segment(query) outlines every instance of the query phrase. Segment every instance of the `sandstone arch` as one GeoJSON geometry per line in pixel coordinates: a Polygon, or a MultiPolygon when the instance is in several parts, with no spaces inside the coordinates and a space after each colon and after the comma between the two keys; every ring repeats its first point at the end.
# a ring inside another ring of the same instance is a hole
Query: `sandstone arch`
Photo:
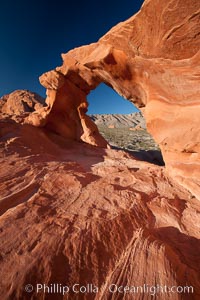
{"type": "Polygon", "coordinates": [[[147,128],[159,145],[168,169],[180,183],[192,191],[196,196],[200,198],[200,155],[200,136],[199,125],[200,107],[199,103],[200,87],[200,68],[199,64],[200,54],[200,37],[199,33],[200,23],[200,12],[199,1],[195,0],[173,0],[169,2],[153,0],[147,0],[138,14],[114,27],[96,43],[74,49],[62,55],[63,65],[42,75],[40,79],[41,84],[47,89],[47,97],[46,102],[48,106],[31,115],[26,121],[37,126],[45,126],[68,138],[79,139],[96,146],[107,147],[106,141],[100,136],[96,127],[86,115],[88,103],[86,98],[91,89],[95,89],[100,82],[104,82],[125,98],[132,102],[142,110],[147,124],[147,128]],[[159,18],[154,18],[155,10],[159,18]]]}
{"type": "MultiPolygon", "coordinates": [[[[170,290],[156,293],[155,298],[165,300],[200,299],[200,260],[199,201],[200,197],[199,180],[199,111],[199,80],[200,76],[199,59],[199,0],[146,0],[140,12],[136,16],[114,28],[97,43],[72,50],[63,56],[63,65],[55,70],[43,75],[40,80],[47,89],[47,106],[40,108],[29,116],[25,121],[41,127],[46,127],[69,139],[82,139],[94,145],[106,146],[85,115],[88,93],[102,81],[106,82],[116,90],[141,106],[147,122],[148,129],[159,143],[166,163],[166,168],[135,160],[122,151],[100,149],[79,143],[64,142],[62,137],[23,123],[25,108],[18,110],[16,115],[7,116],[11,94],[4,97],[3,104],[8,103],[5,114],[1,114],[0,126],[1,144],[0,152],[1,166],[0,179],[1,189],[0,216],[1,299],[78,299],[82,300],[95,299],[148,299],[154,296],[143,291],[139,293],[110,294],[107,288],[111,283],[121,286],[143,286],[192,287],[194,292],[175,293],[170,290]],[[75,294],[71,290],[69,294],[37,292],[36,287],[38,283],[49,285],[56,283],[71,287],[76,283],[83,285],[93,283],[99,287],[99,294],[75,294]],[[191,193],[180,186],[175,179],[189,189],[191,193]],[[32,293],[26,292],[26,287],[33,287],[32,293]]],[[[25,96],[17,98],[22,92],[18,90],[14,98],[18,104],[25,100],[25,96]]],[[[36,103],[30,100],[31,108],[35,109],[36,103]]]]}

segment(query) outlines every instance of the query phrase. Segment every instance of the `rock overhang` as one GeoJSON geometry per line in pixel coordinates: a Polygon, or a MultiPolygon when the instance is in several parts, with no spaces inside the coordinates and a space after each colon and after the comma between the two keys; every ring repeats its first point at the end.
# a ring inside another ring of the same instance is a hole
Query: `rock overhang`
{"type": "Polygon", "coordinates": [[[200,9],[198,1],[180,1],[174,0],[169,3],[162,1],[152,0],[145,1],[139,13],[114,27],[96,43],[74,49],[65,54],[62,54],[63,64],[52,71],[43,74],[40,78],[41,84],[48,89],[46,102],[48,106],[29,116],[27,121],[37,126],[44,126],[67,138],[78,140],[100,147],[108,147],[107,142],[100,135],[96,126],[86,114],[88,106],[87,97],[88,93],[95,88],[102,82],[108,85],[125,98],[134,103],[142,112],[146,120],[147,128],[160,147],[167,167],[182,184],[189,186],[188,181],[191,181],[191,190],[200,197],[199,187],[200,139],[199,126],[200,106],[199,102],[200,90],[200,68],[199,64],[200,54],[200,37],[199,33],[200,9]],[[155,9],[160,18],[154,17],[155,9]]]}

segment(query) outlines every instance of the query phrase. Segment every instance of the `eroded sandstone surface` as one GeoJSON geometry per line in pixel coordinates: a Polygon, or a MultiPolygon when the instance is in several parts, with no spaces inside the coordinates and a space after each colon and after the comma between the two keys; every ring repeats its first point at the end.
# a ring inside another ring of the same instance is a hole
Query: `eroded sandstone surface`
{"type": "MultiPolygon", "coordinates": [[[[46,107],[40,106],[32,113],[28,111],[9,112],[9,97],[4,98],[1,110],[6,109],[0,116],[0,194],[0,290],[1,300],[42,299],[106,300],[114,299],[145,299],[184,300],[200,298],[200,199],[199,119],[200,113],[199,97],[200,91],[199,41],[200,4],[198,0],[174,0],[170,1],[146,0],[139,13],[114,27],[96,43],[72,50],[63,55],[63,65],[41,76],[40,81],[47,89],[46,107]],[[87,94],[101,82],[105,82],[119,93],[139,107],[145,117],[148,129],[159,145],[162,151],[166,167],[157,166],[137,159],[124,152],[110,149],[95,125],[86,114],[88,105],[87,94]],[[110,292],[109,287],[113,284],[120,286],[167,286],[167,292],[158,291],[153,295],[149,292],[130,293],[110,292]],[[50,286],[56,284],[69,287],[69,291],[64,295],[60,292],[51,292],[37,291],[37,284],[50,286]],[[97,292],[71,292],[74,284],[81,286],[93,285],[99,288],[97,292]],[[191,286],[190,292],[172,292],[169,288],[191,286]]],[[[20,97],[17,108],[21,106],[20,97]]]]}
{"type": "Polygon", "coordinates": [[[0,112],[9,115],[10,118],[22,115],[25,113],[33,112],[43,107],[44,105],[44,99],[39,95],[37,93],[31,92],[27,90],[17,90],[13,92],[0,98],[0,112]]]}
{"type": "Polygon", "coordinates": [[[122,294],[109,292],[109,286],[113,284],[120,286],[142,286],[146,283],[150,286],[192,286],[194,290],[180,294],[168,292],[156,294],[155,299],[200,299],[200,240],[199,225],[200,209],[199,200],[189,192],[181,187],[173,178],[169,176],[164,168],[137,160],[122,151],[98,148],[85,144],[70,141],[44,129],[18,124],[14,121],[1,120],[0,187],[1,194],[0,211],[0,259],[1,299],[87,299],[151,299],[150,293],[122,294]],[[49,286],[55,283],[71,287],[70,292],[64,296],[60,293],[49,293],[36,292],[37,283],[49,286]],[[98,293],[72,293],[72,286],[77,283],[84,287],[91,283],[99,288],[98,293]],[[28,294],[25,289],[29,283],[34,287],[34,291],[28,294]]]}
{"type": "Polygon", "coordinates": [[[199,155],[200,149],[200,135],[199,124],[200,108],[199,104],[200,88],[200,4],[198,0],[179,0],[165,1],[152,0],[145,1],[140,12],[126,21],[119,24],[113,28],[96,43],[74,49],[62,55],[63,65],[40,76],[40,82],[47,90],[46,108],[39,111],[28,118],[27,122],[37,126],[44,126],[63,136],[76,140],[81,140],[90,144],[105,147],[106,143],[99,134],[97,129],[86,114],[88,105],[86,97],[88,93],[102,82],[107,84],[125,98],[132,102],[141,109],[146,120],[147,128],[161,148],[167,168],[179,181],[184,186],[200,197],[200,159],[199,155]]]}

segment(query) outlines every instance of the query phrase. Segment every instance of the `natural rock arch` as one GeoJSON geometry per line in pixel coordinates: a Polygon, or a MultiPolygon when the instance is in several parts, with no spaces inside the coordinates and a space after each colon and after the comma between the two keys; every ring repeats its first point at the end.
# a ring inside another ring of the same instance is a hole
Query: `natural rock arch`
{"type": "Polygon", "coordinates": [[[91,89],[95,89],[99,83],[104,82],[125,98],[132,102],[141,109],[146,120],[147,128],[160,147],[167,167],[171,174],[198,197],[200,197],[200,172],[199,168],[200,138],[199,124],[200,108],[199,102],[200,88],[200,68],[199,63],[200,55],[199,46],[200,42],[199,37],[199,2],[195,0],[188,0],[184,1],[174,0],[167,3],[163,1],[152,0],[145,1],[140,12],[126,21],[114,27],[96,43],[74,49],[62,55],[63,65],[42,75],[40,79],[41,84],[47,88],[47,107],[41,109],[31,115],[26,121],[37,126],[45,126],[55,131],[62,136],[73,139],[79,139],[96,146],[106,147],[107,143],[99,134],[95,124],[86,116],[87,106],[87,96],[91,89]],[[155,9],[160,14],[161,18],[154,18],[155,9]]]}
{"type": "Polygon", "coordinates": [[[142,10],[136,16],[114,28],[97,43],[76,49],[63,56],[63,65],[41,77],[41,83],[47,87],[47,106],[39,108],[30,116],[28,112],[36,109],[35,94],[30,100],[30,94],[18,91],[4,97],[0,123],[1,147],[0,151],[1,167],[0,237],[1,241],[1,299],[89,299],[148,299],[152,297],[164,300],[190,299],[196,300],[200,298],[200,258],[199,203],[195,195],[200,198],[199,117],[200,74],[199,59],[199,0],[146,0],[142,10]],[[63,138],[29,125],[22,124],[25,116],[29,116],[26,121],[37,126],[46,127],[70,139],[82,139],[91,144],[103,143],[92,124],[85,115],[88,93],[103,81],[142,108],[149,130],[160,145],[166,164],[166,168],[160,168],[134,159],[122,151],[100,149],[80,143],[63,142],[63,138]],[[77,282],[80,286],[94,285],[99,287],[99,293],[73,293],[72,287],[77,282]],[[119,293],[111,294],[108,287],[113,284],[123,287],[126,292],[128,287],[145,287],[137,293],[119,293]],[[63,295],[46,291],[56,282],[63,287],[70,286],[70,292],[63,295]],[[180,183],[189,189],[193,194],[181,187],[174,179],[178,179],[180,183]],[[10,106],[15,102],[17,110],[10,111],[10,106]],[[37,291],[37,283],[44,286],[43,290],[37,291]],[[22,101],[28,104],[29,108],[21,106],[22,101]],[[156,293],[148,292],[152,286],[156,293]],[[162,291],[164,287],[168,287],[166,293],[162,291]]]}

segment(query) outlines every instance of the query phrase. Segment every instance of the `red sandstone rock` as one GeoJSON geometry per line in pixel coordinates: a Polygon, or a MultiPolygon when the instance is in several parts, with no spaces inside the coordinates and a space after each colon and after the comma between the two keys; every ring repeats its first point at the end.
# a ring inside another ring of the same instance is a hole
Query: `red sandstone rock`
{"type": "Polygon", "coordinates": [[[199,166],[200,140],[199,120],[200,112],[199,100],[200,92],[200,68],[199,64],[200,54],[200,36],[199,32],[200,24],[200,6],[198,0],[188,0],[184,1],[174,0],[169,2],[163,1],[151,0],[145,1],[140,12],[126,21],[115,26],[96,43],[71,50],[66,54],[62,55],[63,65],[55,70],[44,74],[41,78],[41,82],[47,89],[47,100],[48,108],[29,117],[27,121],[37,126],[45,126],[63,136],[77,140],[82,140],[93,145],[105,147],[106,143],[100,136],[97,130],[85,115],[88,106],[86,97],[90,90],[95,88],[101,81],[106,83],[142,110],[146,120],[147,128],[161,148],[167,168],[177,179],[184,186],[191,190],[196,196],[200,197],[200,170],[199,166]]]}
{"type": "Polygon", "coordinates": [[[199,201],[167,174],[165,168],[152,165],[148,163],[136,160],[126,152],[99,148],[67,140],[46,130],[1,119],[0,175],[1,173],[0,188],[1,197],[0,206],[0,259],[1,299],[56,299],[84,300],[93,299],[134,299],[149,299],[149,293],[123,294],[119,293],[111,294],[108,287],[114,284],[121,286],[143,286],[146,282],[147,286],[192,286],[195,293],[158,293],[156,298],[165,300],[192,299],[200,299],[200,241],[199,222],[200,210],[199,201]],[[53,283],[71,287],[77,283],[81,286],[92,284],[98,287],[98,293],[69,293],[64,296],[60,294],[36,293],[36,284],[45,284],[49,287],[53,283]],[[29,284],[33,285],[34,291],[28,294],[24,288],[29,284]]]}
{"type": "Polygon", "coordinates": [[[109,293],[109,286],[113,284],[120,286],[173,286],[193,286],[193,293],[157,293],[155,298],[165,300],[198,300],[200,296],[200,234],[199,141],[199,96],[200,92],[199,41],[199,1],[195,0],[175,1],[147,0],[139,13],[128,20],[116,26],[96,43],[75,49],[63,55],[63,65],[55,70],[44,74],[40,79],[42,84],[47,87],[47,107],[41,108],[27,117],[26,122],[44,128],[37,128],[27,124],[21,125],[12,120],[4,119],[0,120],[0,190],[1,194],[0,207],[0,269],[1,299],[72,299],[76,300],[141,299],[151,299],[150,293],[123,294],[119,293],[113,294],[109,293]],[[152,165],[135,159],[124,152],[103,148],[95,148],[88,144],[106,147],[106,143],[87,116],[87,94],[102,81],[111,86],[119,93],[142,109],[146,120],[148,129],[161,147],[167,168],[152,165]],[[55,283],[70,286],[70,291],[67,295],[36,293],[36,283],[50,285],[55,283]],[[71,288],[76,283],[82,285],[93,284],[99,288],[98,293],[72,293],[71,288]],[[33,285],[33,293],[27,293],[24,288],[29,284],[33,285]],[[87,143],[76,142],[81,140],[87,143]]]}
{"type": "Polygon", "coordinates": [[[26,112],[32,112],[39,109],[43,107],[44,100],[42,97],[35,93],[25,90],[17,90],[5,96],[3,96],[0,100],[0,112],[10,115],[18,115],[22,114],[26,112]]]}

